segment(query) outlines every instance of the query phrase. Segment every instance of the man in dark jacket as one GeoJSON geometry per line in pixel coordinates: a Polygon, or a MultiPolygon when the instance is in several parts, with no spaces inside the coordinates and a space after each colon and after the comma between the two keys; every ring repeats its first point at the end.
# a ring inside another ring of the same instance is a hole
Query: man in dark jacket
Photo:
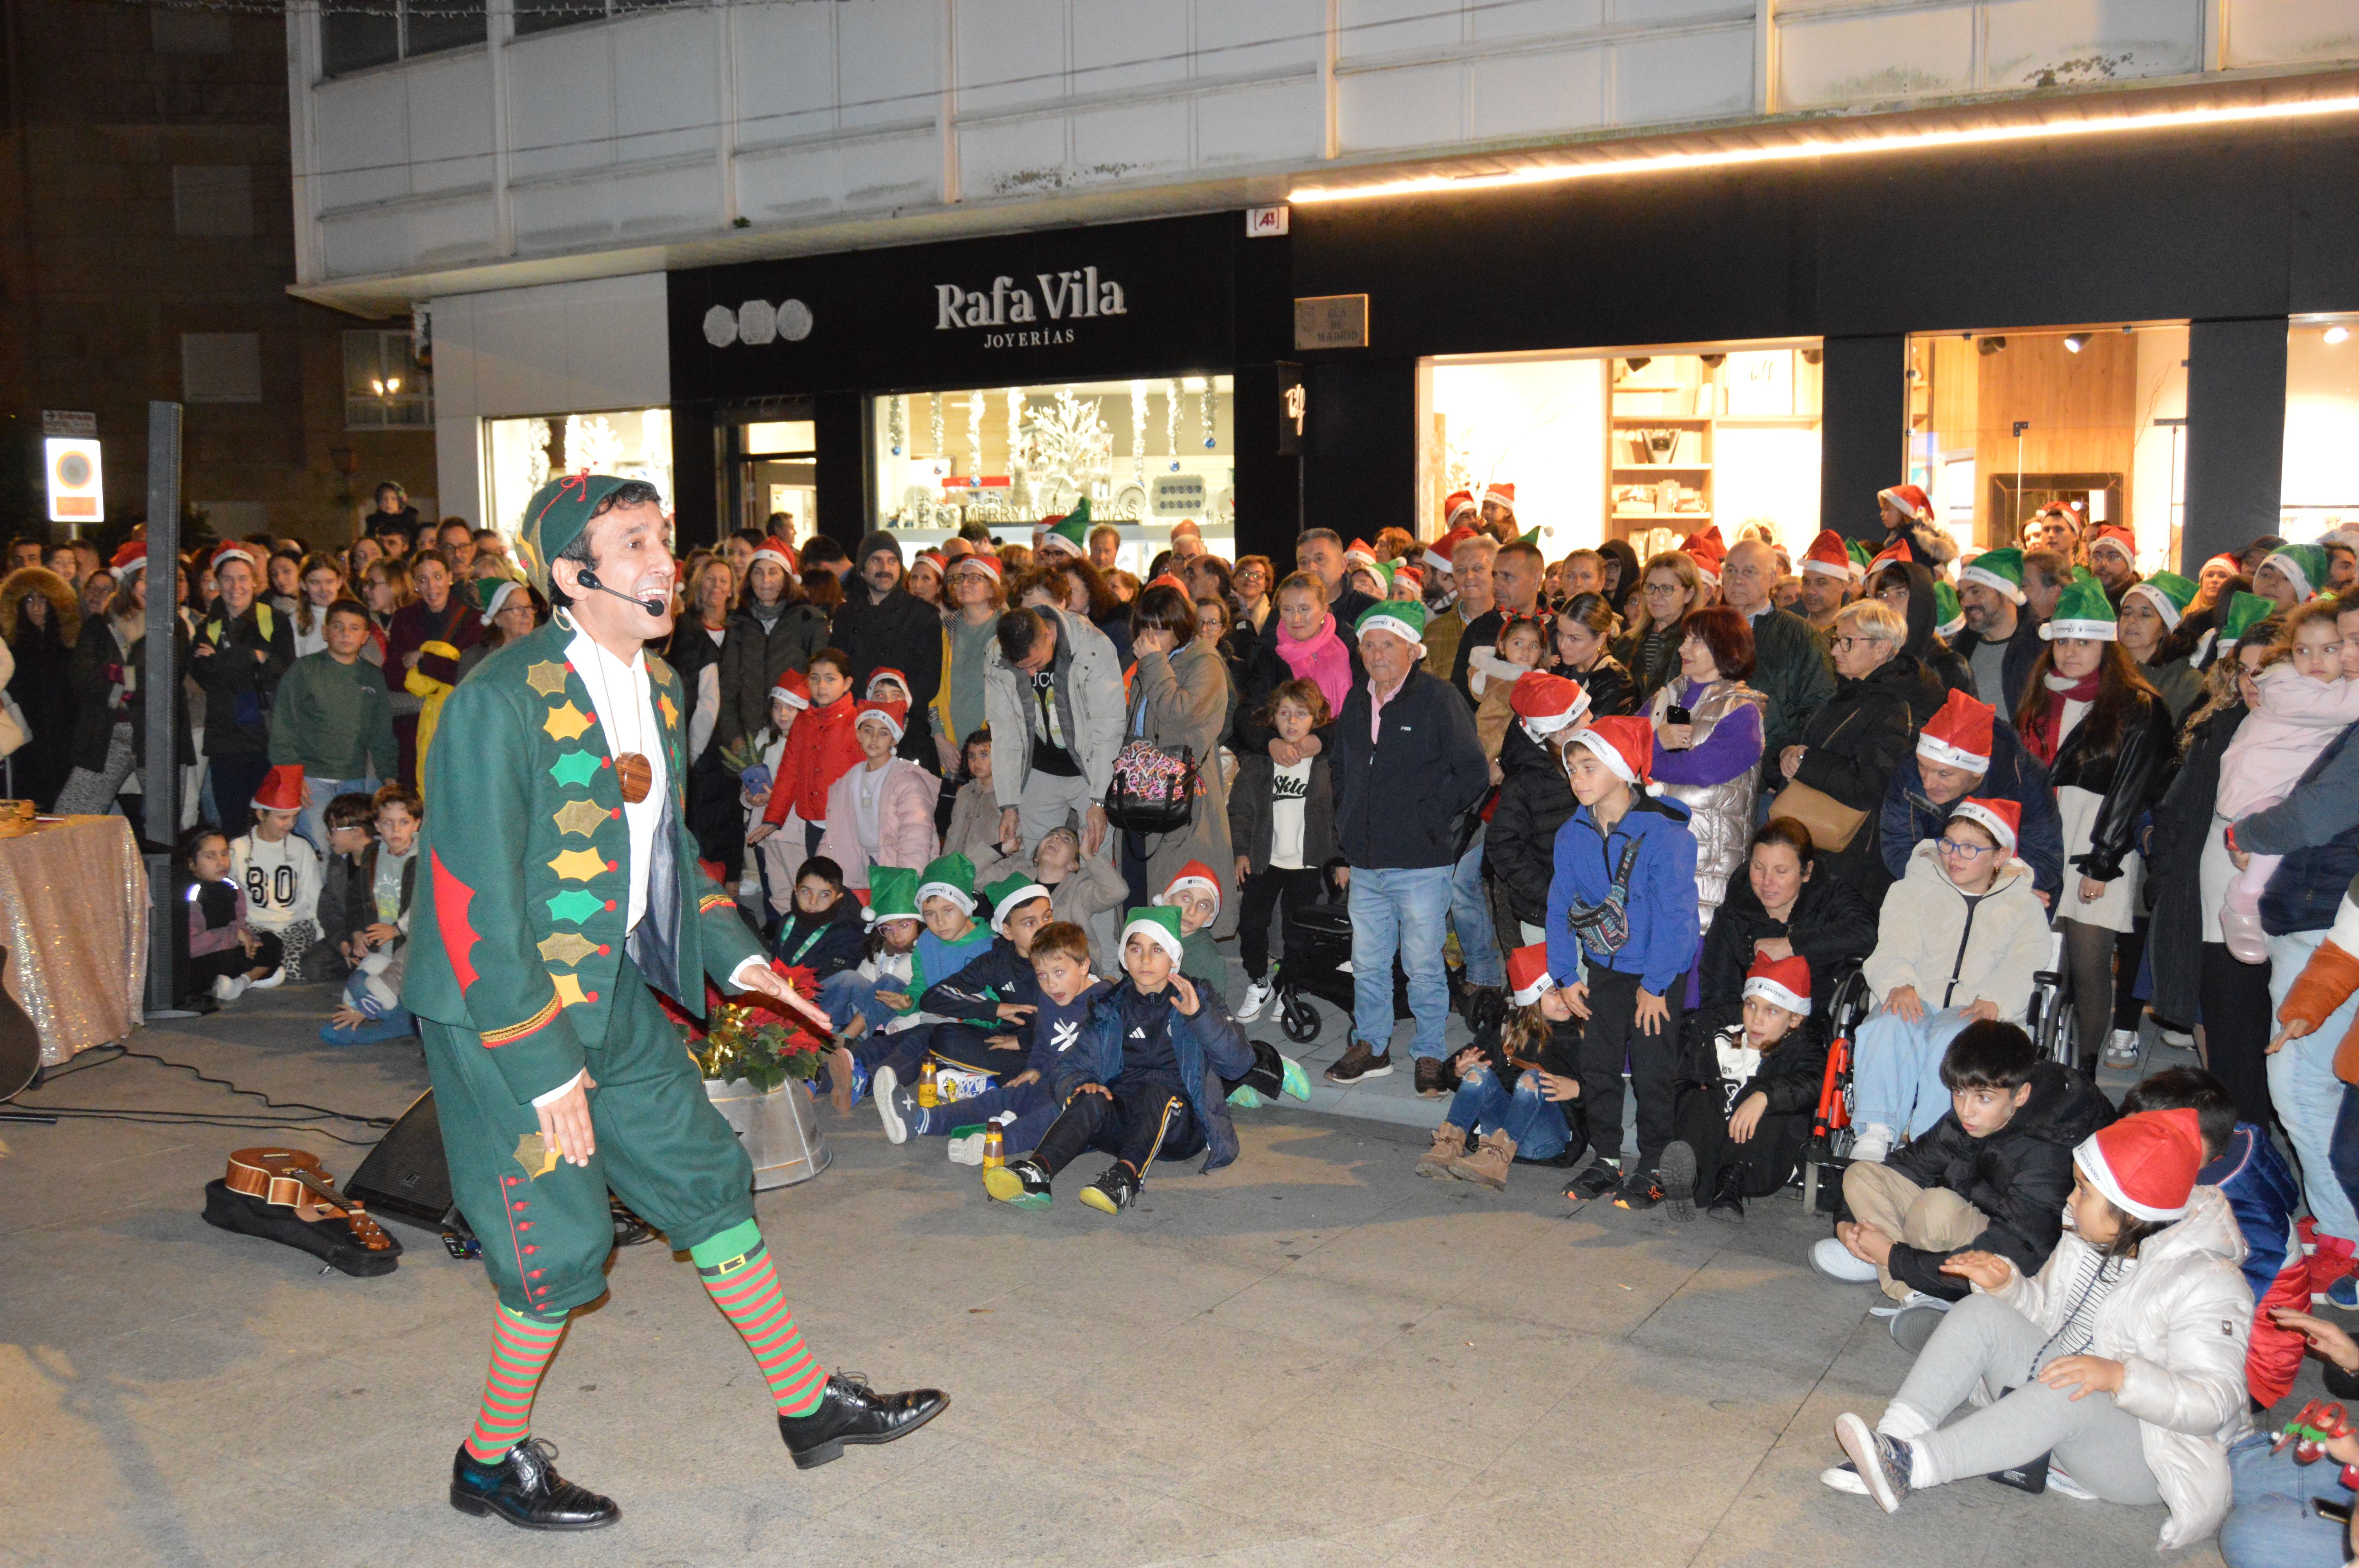
{"type": "MultiPolygon", "coordinates": [[[[2011,724],[1990,717],[1987,704],[1973,703],[1985,716],[1980,736],[1970,739],[1943,732],[1949,708],[1919,734],[1914,752],[1896,765],[1880,815],[1877,841],[1885,866],[1896,881],[1904,875],[1915,845],[1937,835],[1958,801],[1972,796],[2017,802],[2022,816],[2015,855],[2032,868],[2035,891],[2052,911],[2062,886],[2064,843],[2060,819],[2049,771],[2026,749],[2011,724]]],[[[1952,706],[1973,699],[1953,694],[1952,706]]]]}
{"type": "Polygon", "coordinates": [[[1951,645],[1973,674],[1977,696],[1997,707],[2010,720],[2019,706],[2032,667],[2043,644],[2038,635],[2038,619],[2027,610],[2023,551],[2011,547],[1984,552],[1960,573],[1959,594],[1967,625],[1951,645]]]}
{"type": "Polygon", "coordinates": [[[234,833],[248,820],[251,802],[269,767],[269,704],[278,684],[294,659],[292,625],[257,599],[263,571],[251,546],[230,544],[215,553],[214,568],[220,597],[191,639],[190,672],[207,697],[204,740],[218,816],[234,833]]]}
{"type": "Polygon", "coordinates": [[[1488,789],[1488,769],[1468,707],[1446,683],[1420,668],[1425,615],[1421,602],[1394,600],[1367,609],[1356,626],[1367,676],[1351,690],[1332,730],[1337,837],[1348,867],[1355,997],[1353,1037],[1325,1076],[1341,1086],[1390,1074],[1389,1044],[1394,1026],[1392,968],[1397,954],[1405,970],[1416,1032],[1413,1049],[1419,1092],[1441,1093],[1449,996],[1442,951],[1462,815],[1476,807],[1488,789]]]}
{"type": "MultiPolygon", "coordinates": [[[[880,666],[901,670],[908,687],[911,712],[919,713],[932,703],[939,687],[941,662],[942,629],[940,612],[906,590],[900,546],[891,533],[877,531],[863,539],[855,560],[856,582],[847,579],[847,596],[833,618],[832,644],[851,656],[855,694],[864,694],[869,678],[880,666]]],[[[897,747],[897,753],[939,774],[942,765],[927,724],[911,722],[897,747]]]]}
{"type": "Polygon", "coordinates": [[[1778,784],[1776,761],[1786,746],[1799,741],[1810,717],[1834,690],[1834,678],[1825,639],[1801,617],[1776,606],[1773,594],[1779,577],[1775,552],[1757,540],[1745,540],[1730,549],[1723,565],[1722,591],[1724,602],[1749,620],[1755,641],[1755,668],[1748,683],[1767,697],[1762,721],[1765,781],[1773,792],[1778,784]]]}

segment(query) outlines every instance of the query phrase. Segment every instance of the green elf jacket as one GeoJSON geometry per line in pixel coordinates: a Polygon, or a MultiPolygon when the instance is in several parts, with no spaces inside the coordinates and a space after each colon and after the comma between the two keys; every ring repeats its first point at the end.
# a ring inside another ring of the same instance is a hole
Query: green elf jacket
{"type": "MultiPolygon", "coordinates": [[[[519,1103],[562,1086],[585,1065],[584,1044],[603,1041],[625,937],[630,846],[620,788],[588,688],[567,659],[572,633],[554,621],[495,653],[446,698],[426,781],[427,817],[403,1004],[421,1018],[477,1033],[519,1103]]],[[[701,869],[684,819],[687,698],[673,671],[651,653],[647,658],[671,801],[669,831],[658,834],[644,919],[627,946],[646,981],[701,1018],[706,977],[720,984],[759,948],[728,895],[701,869]]]]}

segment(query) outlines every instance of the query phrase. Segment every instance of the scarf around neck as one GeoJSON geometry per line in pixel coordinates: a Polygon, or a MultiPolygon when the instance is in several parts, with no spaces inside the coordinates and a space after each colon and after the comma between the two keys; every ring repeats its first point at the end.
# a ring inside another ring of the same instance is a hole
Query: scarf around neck
{"type": "Polygon", "coordinates": [[[1331,714],[1339,712],[1352,684],[1350,655],[1338,633],[1334,614],[1327,612],[1318,631],[1310,638],[1299,642],[1291,639],[1281,621],[1276,640],[1277,649],[1295,679],[1311,679],[1326,698],[1331,714]]]}
{"type": "Polygon", "coordinates": [[[2093,672],[2085,677],[2073,678],[2051,673],[2043,678],[2043,685],[2053,697],[2035,718],[2024,738],[2027,746],[2044,765],[2053,766],[2060,748],[2065,705],[2071,702],[2094,703],[2101,688],[2100,672],[2093,672]]]}

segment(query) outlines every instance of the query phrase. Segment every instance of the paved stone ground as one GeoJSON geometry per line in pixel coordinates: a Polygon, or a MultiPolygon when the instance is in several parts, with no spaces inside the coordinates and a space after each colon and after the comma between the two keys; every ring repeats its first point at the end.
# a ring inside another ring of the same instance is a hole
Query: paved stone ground
{"type": "MultiPolygon", "coordinates": [[[[322,1275],[301,1255],[204,1227],[199,1191],[230,1149],[271,1134],[91,1121],[0,1128],[0,1563],[80,1564],[791,1564],[1481,1563],[1790,1566],[1970,1560],[1977,1566],[2147,1561],[2163,1516],[1966,1483],[1914,1499],[1897,1519],[1818,1484],[1837,1412],[1877,1410],[1906,1370],[1865,1291],[1818,1280],[1802,1253],[1826,1229],[1790,1197],[1761,1204],[1743,1227],[1568,1205],[1558,1172],[1522,1167],[1504,1197],[1410,1173],[1437,1111],[1409,1097],[1405,1075],[1359,1089],[1353,1117],[1292,1108],[1241,1115],[1245,1158],[1216,1176],[1159,1172],[1136,1211],[1108,1220],[1072,1198],[1093,1156],[1045,1215],[995,1206],[935,1142],[890,1147],[865,1109],[847,1122],[822,1109],[836,1163],[819,1182],[763,1195],[759,1210],[803,1326],[821,1357],[891,1386],[939,1382],[956,1401],[925,1433],[804,1475],[788,1465],[753,1365],[685,1267],[654,1246],[618,1255],[609,1301],[579,1319],[540,1398],[536,1430],[561,1444],[563,1467],[624,1503],[622,1524],[590,1537],[535,1537],[451,1511],[441,1496],[485,1358],[489,1291],[416,1230],[398,1274],[376,1281],[322,1275]]],[[[335,1052],[312,1038],[325,991],[259,993],[217,1017],[145,1031],[132,1044],[287,1098],[391,1115],[424,1086],[414,1044],[335,1052]]],[[[161,1065],[126,1059],[53,1080],[33,1102],[227,1111],[242,1102],[161,1065]]],[[[299,1137],[347,1173],[356,1152],[299,1137]]],[[[1331,1009],[1313,1061],[1340,1046],[1331,1009]]]]}

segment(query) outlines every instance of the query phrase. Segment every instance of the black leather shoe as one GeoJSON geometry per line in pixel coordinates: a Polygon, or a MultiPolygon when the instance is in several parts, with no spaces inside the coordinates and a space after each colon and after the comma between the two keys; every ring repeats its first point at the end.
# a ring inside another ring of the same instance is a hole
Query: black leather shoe
{"type": "Polygon", "coordinates": [[[845,1444],[882,1444],[903,1437],[931,1420],[948,1405],[949,1396],[937,1390],[919,1390],[886,1394],[874,1392],[864,1377],[854,1372],[831,1375],[821,1405],[807,1416],[778,1415],[779,1429],[797,1468],[809,1469],[841,1457],[845,1444]]]}
{"type": "Polygon", "coordinates": [[[539,1530],[586,1530],[612,1525],[622,1516],[618,1506],[611,1499],[562,1478],[552,1467],[557,1447],[545,1440],[527,1438],[495,1465],[478,1462],[462,1445],[454,1460],[450,1498],[452,1507],[469,1515],[499,1517],[520,1528],[539,1530]]]}

